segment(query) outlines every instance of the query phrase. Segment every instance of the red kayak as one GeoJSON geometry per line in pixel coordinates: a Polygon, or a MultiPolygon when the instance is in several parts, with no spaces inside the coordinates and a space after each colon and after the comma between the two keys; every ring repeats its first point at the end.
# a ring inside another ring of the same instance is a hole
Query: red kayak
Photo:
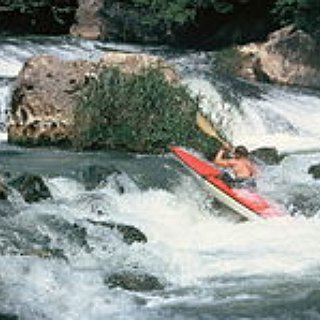
{"type": "Polygon", "coordinates": [[[237,189],[229,187],[226,183],[219,178],[221,175],[222,171],[214,167],[213,163],[199,158],[181,147],[173,146],[170,151],[188,168],[194,173],[205,181],[209,185],[214,197],[218,200],[237,213],[246,218],[251,220],[255,220],[263,218],[267,218],[280,217],[286,215],[279,207],[263,197],[256,192],[250,189],[237,189]]]}

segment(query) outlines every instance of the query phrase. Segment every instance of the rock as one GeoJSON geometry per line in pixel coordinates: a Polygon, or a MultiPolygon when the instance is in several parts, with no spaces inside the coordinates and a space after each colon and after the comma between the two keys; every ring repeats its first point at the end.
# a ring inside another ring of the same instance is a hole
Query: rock
{"type": "Polygon", "coordinates": [[[276,148],[271,148],[265,147],[263,148],[259,148],[252,151],[251,154],[253,156],[264,162],[265,164],[270,165],[279,164],[282,160],[285,157],[281,155],[280,156],[276,148]]]}
{"type": "Polygon", "coordinates": [[[45,55],[35,56],[27,61],[18,76],[12,98],[10,110],[11,114],[8,129],[8,142],[26,145],[50,145],[69,146],[73,136],[74,110],[78,104],[79,94],[91,78],[97,78],[99,72],[107,67],[119,67],[122,72],[137,74],[147,67],[157,68],[161,69],[168,81],[174,82],[179,80],[174,70],[161,58],[145,54],[140,54],[112,52],[104,55],[102,59],[96,62],[92,62],[80,60],[70,61],[63,61],[56,57],[45,55]]]}
{"type": "Polygon", "coordinates": [[[0,313],[0,320],[19,320],[19,317],[17,315],[4,313],[0,313]]]}
{"type": "Polygon", "coordinates": [[[89,219],[88,221],[94,225],[98,225],[109,228],[109,229],[118,231],[122,236],[125,243],[129,245],[133,244],[135,242],[141,242],[145,243],[147,242],[147,238],[140,230],[133,226],[121,224],[113,223],[114,222],[94,221],[89,219]]]}
{"type": "Polygon", "coordinates": [[[313,165],[309,167],[308,172],[308,173],[312,175],[314,179],[320,179],[320,164],[315,164],[317,165],[313,165]]]}
{"type": "Polygon", "coordinates": [[[76,103],[76,93],[85,83],[85,74],[89,73],[92,69],[90,63],[82,61],[63,61],[55,57],[46,55],[43,55],[34,57],[27,61],[19,74],[13,94],[11,106],[11,119],[8,130],[8,141],[18,140],[34,142],[36,141],[68,141],[68,130],[72,123],[72,110],[76,103]]]}
{"type": "Polygon", "coordinates": [[[71,223],[65,219],[52,215],[47,214],[39,217],[39,221],[44,225],[50,230],[50,234],[56,239],[63,237],[63,241],[68,241],[72,247],[80,247],[89,250],[89,245],[87,239],[87,232],[85,228],[76,223],[71,223]]]}
{"type": "Polygon", "coordinates": [[[301,30],[297,30],[293,26],[289,26],[276,31],[270,34],[268,40],[264,43],[254,43],[237,48],[243,55],[250,56],[251,68],[247,58],[242,60],[247,64],[243,68],[239,68],[239,74],[245,77],[258,80],[269,80],[280,84],[301,86],[320,89],[320,61],[318,57],[320,46],[310,35],[301,30]]]}
{"type": "MultiPolygon", "coordinates": [[[[120,171],[113,166],[109,166],[89,165],[81,170],[80,175],[82,176],[80,177],[82,184],[83,182],[87,190],[93,190],[103,182],[106,181],[107,177],[113,174],[120,174],[120,171]]],[[[119,192],[120,190],[120,185],[119,187],[119,192]]]]}
{"type": "Polygon", "coordinates": [[[70,29],[70,34],[74,36],[83,38],[91,40],[102,40],[106,38],[106,32],[105,23],[99,14],[99,10],[103,8],[104,4],[104,0],[78,0],[78,8],[76,12],[76,23],[73,24],[70,29]]]}
{"type": "Polygon", "coordinates": [[[320,197],[320,193],[318,189],[313,186],[309,185],[300,185],[290,189],[288,193],[287,198],[288,207],[290,207],[290,212],[294,215],[302,215],[307,217],[311,217],[316,215],[319,213],[320,201],[319,202],[320,197]]]}
{"type": "Polygon", "coordinates": [[[136,274],[129,272],[125,272],[121,273],[116,273],[109,276],[105,279],[105,283],[111,288],[120,287],[126,290],[133,291],[143,291],[160,290],[164,288],[164,287],[156,277],[152,275],[144,274],[136,274]]]}
{"type": "Polygon", "coordinates": [[[152,68],[161,70],[164,75],[166,79],[169,83],[175,83],[179,81],[179,77],[177,73],[173,67],[167,63],[164,59],[158,57],[143,53],[139,54],[129,53],[113,52],[109,52],[104,55],[101,59],[98,64],[101,69],[108,67],[118,67],[121,72],[129,74],[137,74],[147,68],[152,68]]]}
{"type": "Polygon", "coordinates": [[[0,178],[0,200],[7,200],[8,198],[9,191],[7,187],[3,181],[2,182],[0,178]]]}
{"type": "Polygon", "coordinates": [[[11,181],[10,180],[8,184],[17,190],[18,190],[26,202],[31,203],[50,198],[52,197],[48,188],[41,177],[36,175],[28,174],[26,173],[11,181]]]}

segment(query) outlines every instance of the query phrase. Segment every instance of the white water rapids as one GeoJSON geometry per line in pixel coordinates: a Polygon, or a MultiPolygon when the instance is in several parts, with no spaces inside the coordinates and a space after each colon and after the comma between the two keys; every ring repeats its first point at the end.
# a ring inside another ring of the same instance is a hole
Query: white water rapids
{"type": "MultiPolygon", "coordinates": [[[[185,81],[194,92],[203,94],[203,109],[212,115],[233,142],[246,144],[252,148],[263,146],[274,146],[283,151],[300,151],[286,157],[279,165],[264,167],[257,185],[260,191],[288,209],[293,216],[268,221],[237,223],[224,217],[224,209],[211,206],[212,200],[206,191],[168,155],[161,157],[140,156],[125,158],[96,154],[88,155],[67,153],[56,151],[29,150],[7,146],[4,139],[1,146],[0,165],[1,170],[37,172],[44,176],[54,198],[35,204],[26,204],[17,194],[11,199],[14,211],[7,216],[1,214],[0,243],[0,314],[16,315],[20,319],[91,320],[110,319],[114,320],[187,319],[318,319],[320,315],[319,277],[320,263],[320,198],[319,183],[308,174],[309,166],[320,162],[319,152],[303,152],[318,149],[320,136],[320,100],[316,94],[267,86],[259,98],[237,93],[237,104],[224,97],[221,87],[222,78],[218,83],[203,76],[202,71],[207,71],[204,54],[186,53],[168,58],[183,72],[185,81]],[[109,288],[104,282],[106,276],[119,271],[127,271],[153,274],[165,286],[163,290],[142,292],[127,291],[119,288],[109,288]],[[122,174],[89,191],[73,176],[77,169],[96,160],[100,165],[114,162],[122,174]],[[111,232],[102,226],[90,224],[88,219],[103,222],[114,221],[135,226],[147,236],[149,242],[126,245],[117,232],[111,232]],[[67,259],[46,258],[31,253],[43,250],[43,243],[61,250],[67,259]],[[75,225],[86,231],[87,248],[79,245],[73,229],[75,225]],[[31,254],[15,254],[16,246],[31,254]],[[124,190],[123,194],[116,187],[119,182],[124,190]],[[142,189],[141,180],[150,182],[142,189]],[[163,183],[165,175],[171,183],[163,183]]],[[[0,43],[1,107],[3,114],[10,100],[12,81],[19,71],[25,59],[33,54],[46,52],[68,58],[98,58],[103,50],[109,50],[112,45],[63,39],[46,42],[5,39],[0,43]]],[[[144,48],[113,45],[112,49],[139,51],[144,48]]],[[[225,85],[231,93],[235,87],[225,85]]]]}

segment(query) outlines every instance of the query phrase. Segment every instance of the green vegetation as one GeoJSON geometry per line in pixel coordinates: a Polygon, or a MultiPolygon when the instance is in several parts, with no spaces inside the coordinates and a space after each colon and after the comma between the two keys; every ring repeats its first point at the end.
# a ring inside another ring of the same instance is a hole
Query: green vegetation
{"type": "Polygon", "coordinates": [[[242,68],[246,61],[250,59],[250,55],[239,52],[237,49],[232,47],[233,48],[228,48],[218,51],[217,52],[213,54],[213,56],[215,63],[219,68],[219,72],[220,71],[227,74],[238,74],[240,73],[240,69],[242,68]]]}
{"type": "MultiPolygon", "coordinates": [[[[44,12],[49,13],[55,22],[59,25],[63,25],[67,23],[69,16],[74,14],[77,4],[76,0],[66,0],[62,1],[56,0],[0,0],[0,12],[15,12],[35,19],[35,21],[40,19],[41,14],[43,16],[44,12]]],[[[44,19],[48,18],[48,16],[45,16],[44,19]]]]}
{"type": "Polygon", "coordinates": [[[139,41],[143,39],[154,41],[161,41],[169,39],[174,39],[176,34],[182,32],[183,28],[190,26],[194,23],[198,10],[208,9],[223,14],[232,13],[235,9],[236,5],[242,5],[247,1],[239,0],[230,1],[226,0],[203,0],[199,1],[189,0],[128,0],[124,1],[118,0],[105,0],[104,8],[102,13],[113,26],[119,31],[117,35],[124,40],[134,40],[139,41]]]}
{"type": "Polygon", "coordinates": [[[54,11],[58,11],[68,7],[73,8],[76,6],[76,1],[72,0],[59,1],[55,0],[0,0],[0,5],[1,9],[5,8],[7,12],[8,11],[19,11],[22,13],[31,13],[35,10],[42,8],[51,8],[53,12],[54,11]]]}
{"type": "Polygon", "coordinates": [[[107,149],[127,150],[137,152],[151,152],[156,153],[164,151],[172,144],[183,145],[201,150],[207,153],[212,152],[215,142],[202,134],[196,126],[195,121],[198,104],[197,99],[192,98],[184,86],[168,83],[161,71],[154,69],[147,69],[137,75],[122,74],[117,68],[108,68],[101,73],[97,80],[93,79],[83,91],[75,116],[75,126],[74,146],[79,149],[107,149]]]}
{"type": "Polygon", "coordinates": [[[320,0],[277,0],[274,8],[273,12],[275,16],[279,21],[282,26],[293,24],[297,27],[313,35],[318,40],[320,40],[320,31],[319,27],[320,23],[320,0]]]}
{"type": "MultiPolygon", "coordinates": [[[[114,34],[117,39],[126,41],[169,42],[174,43],[186,31],[200,29],[200,34],[210,31],[214,32],[224,23],[231,25],[240,32],[241,25],[245,24],[245,20],[238,20],[245,14],[249,18],[260,10],[270,21],[271,15],[276,23],[273,27],[282,26],[293,24],[319,38],[320,31],[319,27],[320,19],[320,1],[314,0],[196,0],[104,0],[104,7],[100,14],[105,15],[108,26],[108,34],[114,34]],[[202,22],[203,17],[208,19],[202,22]]],[[[50,15],[58,25],[69,24],[79,3],[75,0],[0,0],[0,13],[13,12],[28,16],[33,22],[45,19],[50,15]]]]}
{"type": "Polygon", "coordinates": [[[206,28],[201,28],[202,32],[216,24],[215,19],[219,19],[218,26],[225,21],[231,24],[236,22],[246,9],[246,11],[249,19],[258,9],[265,8],[264,15],[269,16],[269,20],[275,21],[274,27],[292,24],[318,37],[320,32],[319,26],[320,20],[320,0],[207,0],[131,0],[127,1],[115,0],[105,0],[105,4],[103,13],[111,24],[115,26],[115,30],[119,31],[117,35],[123,40],[152,40],[161,41],[171,39],[176,39],[182,32],[202,23],[201,19],[203,12],[210,12],[212,19],[211,23],[207,22],[206,28]]]}

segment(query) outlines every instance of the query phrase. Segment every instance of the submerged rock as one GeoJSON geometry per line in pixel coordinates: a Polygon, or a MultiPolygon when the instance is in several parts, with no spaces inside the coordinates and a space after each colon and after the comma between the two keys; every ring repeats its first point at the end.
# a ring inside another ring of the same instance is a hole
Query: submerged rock
{"type": "Polygon", "coordinates": [[[17,315],[5,313],[0,313],[0,320],[19,320],[19,317],[17,315]]]}
{"type": "Polygon", "coordinates": [[[0,200],[7,200],[8,198],[9,191],[7,187],[4,182],[0,180],[0,200]]]}
{"type": "Polygon", "coordinates": [[[316,188],[310,185],[301,185],[294,188],[291,188],[289,193],[287,201],[291,208],[290,210],[294,215],[298,214],[299,215],[303,215],[307,217],[311,217],[319,214],[320,202],[320,191],[316,188]]]}
{"type": "Polygon", "coordinates": [[[145,291],[160,290],[164,288],[164,285],[160,283],[160,282],[155,276],[146,274],[137,274],[129,272],[124,272],[122,273],[116,273],[109,276],[105,278],[105,283],[111,288],[120,287],[126,290],[133,291],[145,291]]]}
{"type": "Polygon", "coordinates": [[[81,177],[80,178],[84,184],[87,190],[91,190],[94,189],[102,183],[105,182],[108,177],[113,174],[120,174],[119,170],[113,166],[90,165],[86,167],[81,169],[80,173],[81,177]]]}
{"type": "Polygon", "coordinates": [[[121,224],[113,223],[114,222],[94,221],[89,219],[88,221],[91,223],[95,225],[99,225],[110,229],[118,231],[122,236],[125,243],[130,245],[134,243],[135,242],[141,242],[145,243],[147,242],[147,238],[140,230],[133,226],[121,224]]]}
{"type": "Polygon", "coordinates": [[[26,202],[31,203],[46,199],[51,198],[51,194],[48,187],[46,185],[41,176],[34,175],[26,173],[13,180],[8,184],[18,191],[22,196],[26,202]]]}
{"type": "Polygon", "coordinates": [[[309,167],[308,172],[308,173],[312,175],[314,179],[320,179],[320,164],[315,164],[317,165],[313,165],[309,167]]]}
{"type": "Polygon", "coordinates": [[[279,154],[276,148],[271,148],[265,147],[263,148],[259,148],[252,151],[251,154],[253,156],[264,162],[265,164],[270,165],[279,164],[282,160],[284,157],[284,156],[279,154]]]}

